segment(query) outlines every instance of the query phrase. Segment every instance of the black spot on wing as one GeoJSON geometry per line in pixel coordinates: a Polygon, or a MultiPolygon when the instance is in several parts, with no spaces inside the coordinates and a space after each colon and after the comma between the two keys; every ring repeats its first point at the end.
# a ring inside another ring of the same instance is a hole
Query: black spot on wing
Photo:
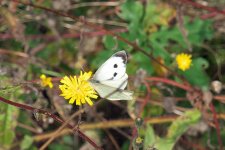
{"type": "Polygon", "coordinates": [[[117,75],[116,71],[113,75],[115,78],[117,75]]]}
{"type": "Polygon", "coordinates": [[[114,64],[114,68],[117,68],[119,66],[116,64],[114,64]]]}

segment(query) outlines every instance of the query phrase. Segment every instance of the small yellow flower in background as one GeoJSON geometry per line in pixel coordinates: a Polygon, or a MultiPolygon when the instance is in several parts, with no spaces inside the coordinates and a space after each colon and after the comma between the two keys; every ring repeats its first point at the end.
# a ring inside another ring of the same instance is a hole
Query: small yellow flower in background
{"type": "Polygon", "coordinates": [[[93,88],[88,81],[90,78],[92,74],[92,72],[87,72],[89,73],[84,72],[84,75],[81,70],[79,77],[73,76],[68,77],[68,76],[63,77],[60,82],[63,84],[61,85],[59,85],[60,91],[61,89],[62,93],[60,96],[62,96],[66,99],[69,99],[69,103],[72,104],[76,101],[76,105],[77,105],[85,104],[86,102],[91,106],[93,105],[93,101],[92,103],[91,98],[97,99],[97,94],[93,88]]]}
{"type": "Polygon", "coordinates": [[[176,61],[178,65],[178,68],[182,70],[183,71],[184,71],[190,68],[192,60],[191,57],[193,57],[189,54],[181,53],[182,54],[178,54],[176,57],[176,61]]]}
{"type": "Polygon", "coordinates": [[[136,144],[141,144],[143,141],[144,140],[140,137],[137,137],[135,140],[136,144]]]}
{"type": "Polygon", "coordinates": [[[45,77],[47,76],[43,74],[40,76],[41,82],[41,86],[43,87],[50,86],[48,87],[53,88],[52,78],[50,77],[45,77]]]}

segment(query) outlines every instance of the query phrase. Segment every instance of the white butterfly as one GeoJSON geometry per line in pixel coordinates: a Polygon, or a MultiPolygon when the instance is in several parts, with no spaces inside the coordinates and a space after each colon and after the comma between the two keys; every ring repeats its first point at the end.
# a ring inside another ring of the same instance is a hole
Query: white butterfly
{"type": "Polygon", "coordinates": [[[95,73],[93,77],[90,81],[91,86],[95,89],[100,96],[100,97],[105,98],[109,100],[131,100],[133,99],[132,94],[133,96],[133,92],[131,91],[124,90],[127,85],[128,76],[126,73],[126,71],[127,55],[125,51],[119,51],[113,55],[103,64],[100,67],[95,73]]]}

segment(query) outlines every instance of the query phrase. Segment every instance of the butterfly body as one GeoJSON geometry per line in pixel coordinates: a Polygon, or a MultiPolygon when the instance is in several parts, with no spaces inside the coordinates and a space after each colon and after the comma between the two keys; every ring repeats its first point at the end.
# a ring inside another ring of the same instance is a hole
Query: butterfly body
{"type": "Polygon", "coordinates": [[[131,100],[133,99],[132,94],[133,96],[133,92],[125,90],[124,90],[127,85],[128,80],[128,76],[126,73],[126,71],[127,55],[125,51],[119,51],[110,57],[106,62],[102,64],[96,72],[93,77],[90,81],[90,83],[95,90],[97,91],[100,96],[100,97],[105,98],[109,100],[131,100]]]}

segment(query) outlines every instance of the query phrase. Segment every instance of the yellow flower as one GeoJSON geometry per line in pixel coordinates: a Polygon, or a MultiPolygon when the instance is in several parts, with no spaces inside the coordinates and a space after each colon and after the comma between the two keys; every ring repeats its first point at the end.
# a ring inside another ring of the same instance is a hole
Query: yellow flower
{"type": "Polygon", "coordinates": [[[62,92],[63,93],[59,96],[63,96],[65,99],[69,99],[69,103],[72,104],[76,101],[76,105],[78,105],[85,104],[86,102],[91,106],[93,105],[93,101],[92,103],[91,98],[97,99],[97,94],[93,88],[88,81],[90,78],[92,74],[92,72],[87,72],[89,73],[84,72],[84,75],[81,70],[80,75],[78,78],[75,76],[69,76],[71,77],[66,76],[62,79],[61,80],[62,85],[59,85],[59,87],[62,92]]]}
{"type": "Polygon", "coordinates": [[[41,82],[41,86],[43,87],[50,86],[48,87],[53,88],[52,78],[50,77],[45,77],[47,76],[43,74],[40,76],[41,82]]]}
{"type": "Polygon", "coordinates": [[[143,141],[144,140],[140,137],[137,137],[135,140],[136,144],[141,144],[143,141]]]}
{"type": "Polygon", "coordinates": [[[182,54],[178,54],[176,57],[176,61],[178,65],[178,68],[182,70],[183,71],[184,71],[190,68],[192,60],[191,57],[193,57],[189,54],[181,53],[182,54]]]}

